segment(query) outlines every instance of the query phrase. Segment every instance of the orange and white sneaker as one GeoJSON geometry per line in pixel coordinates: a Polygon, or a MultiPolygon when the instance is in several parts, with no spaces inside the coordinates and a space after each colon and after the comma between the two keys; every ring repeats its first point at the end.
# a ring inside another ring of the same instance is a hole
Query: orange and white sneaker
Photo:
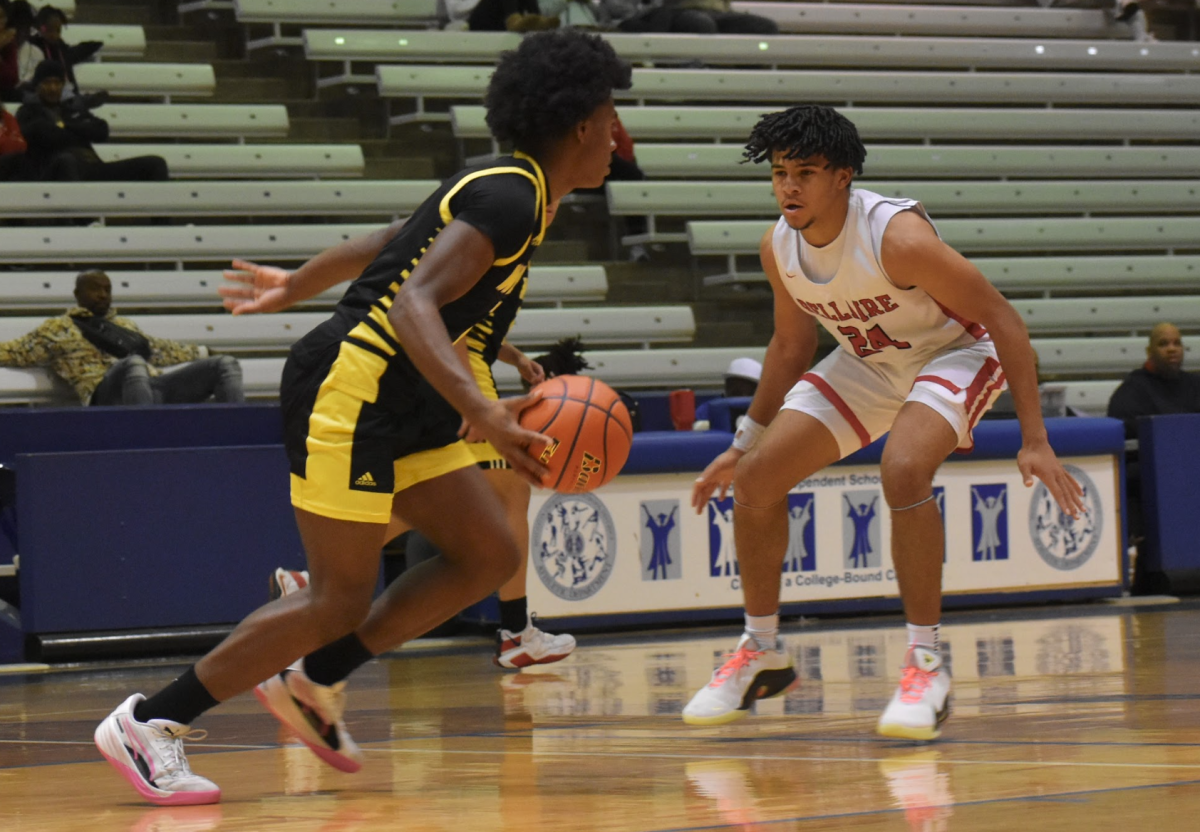
{"type": "Polygon", "coordinates": [[[508,669],[518,669],[532,665],[553,663],[566,658],[576,648],[576,639],[568,634],[553,635],[538,629],[536,617],[532,617],[524,630],[516,633],[503,629],[498,630],[496,638],[497,645],[493,663],[500,667],[508,669]]]}
{"type": "Polygon", "coordinates": [[[949,715],[951,678],[942,665],[942,659],[938,651],[918,646],[911,646],[907,653],[899,687],[877,723],[878,735],[895,738],[927,741],[935,739],[940,735],[940,727],[949,715]]]}
{"type": "Polygon", "coordinates": [[[273,601],[279,598],[299,591],[309,585],[309,573],[305,570],[290,570],[280,567],[273,572],[269,579],[269,598],[273,601]]]}
{"type": "Polygon", "coordinates": [[[744,633],[735,650],[724,664],[715,671],[710,682],[695,695],[683,710],[683,722],[693,725],[717,725],[731,722],[744,717],[755,701],[772,697],[783,693],[793,685],[797,678],[791,658],[777,639],[774,650],[761,650],[749,634],[744,633]]]}
{"type": "Polygon", "coordinates": [[[344,681],[328,686],[317,684],[305,676],[302,658],[285,670],[257,686],[253,693],[265,707],[321,759],[338,770],[350,773],[357,772],[362,766],[362,753],[350,735],[343,720],[345,705],[344,681]]]}

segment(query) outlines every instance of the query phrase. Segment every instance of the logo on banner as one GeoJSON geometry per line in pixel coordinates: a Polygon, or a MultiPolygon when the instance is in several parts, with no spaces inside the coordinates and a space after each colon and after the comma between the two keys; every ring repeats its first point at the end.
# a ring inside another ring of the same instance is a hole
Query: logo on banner
{"type": "Polygon", "coordinates": [[[1003,484],[976,485],[970,488],[973,508],[972,521],[972,557],[974,561],[1008,560],[1009,554],[1007,499],[1007,485],[1003,484]]]}
{"type": "Polygon", "coordinates": [[[1096,550],[1099,542],[1103,517],[1101,500],[1092,480],[1078,467],[1067,464],[1066,469],[1079,483],[1083,491],[1082,499],[1086,511],[1077,519],[1062,512],[1044,484],[1039,481],[1034,491],[1030,507],[1029,525],[1032,541],[1041,558],[1053,568],[1065,571],[1077,569],[1089,560],[1096,550]]]}
{"type": "Polygon", "coordinates": [[[815,529],[814,511],[815,495],[811,493],[788,494],[788,545],[783,566],[783,572],[809,572],[816,570],[815,529]]]}
{"type": "Polygon", "coordinates": [[[947,559],[946,532],[945,499],[945,488],[942,486],[933,486],[933,492],[934,502],[938,509],[941,519],[943,538],[943,564],[947,559]]]}
{"type": "Polygon", "coordinates": [[[724,499],[710,499],[708,515],[709,522],[710,560],[710,576],[715,577],[735,576],[739,574],[733,531],[733,498],[729,497],[724,499]]]}
{"type": "Polygon", "coordinates": [[[550,592],[563,600],[576,601],[592,597],[603,587],[611,575],[616,555],[616,534],[613,520],[604,504],[592,494],[556,495],[547,501],[536,517],[531,534],[531,542],[534,548],[534,565],[540,579],[550,592]]]}
{"type": "Polygon", "coordinates": [[[668,580],[681,578],[680,533],[676,522],[679,511],[679,500],[652,500],[641,502],[642,531],[639,536],[640,557],[643,580],[668,580]]]}
{"type": "Polygon", "coordinates": [[[880,532],[880,524],[877,511],[880,500],[879,490],[843,491],[843,499],[847,510],[843,522],[844,552],[844,567],[858,569],[881,567],[880,532]]]}

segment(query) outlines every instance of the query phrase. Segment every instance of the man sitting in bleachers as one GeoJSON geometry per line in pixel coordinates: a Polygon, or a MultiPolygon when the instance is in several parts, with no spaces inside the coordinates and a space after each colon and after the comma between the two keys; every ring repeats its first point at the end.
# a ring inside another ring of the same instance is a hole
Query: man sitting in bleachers
{"type": "Polygon", "coordinates": [[[38,179],[46,181],[160,181],[168,179],[167,162],[160,156],[143,156],[111,162],[102,162],[93,148],[93,143],[107,141],[109,134],[108,123],[92,113],[89,107],[91,96],[80,96],[64,101],[63,95],[66,73],[61,63],[48,60],[39,63],[32,80],[34,91],[17,112],[17,118],[28,146],[28,156],[38,179]]]}
{"type": "Polygon", "coordinates": [[[211,356],[207,348],[144,335],[132,321],[117,316],[111,305],[111,281],[103,271],[86,271],[76,278],[75,296],[78,306],[57,317],[48,319],[34,331],[10,342],[0,342],[0,366],[15,367],[45,366],[71,384],[83,405],[138,405],[200,403],[212,398],[219,402],[243,402],[242,371],[236,359],[227,355],[211,356]],[[157,369],[187,362],[185,366],[164,373],[157,369]]]}

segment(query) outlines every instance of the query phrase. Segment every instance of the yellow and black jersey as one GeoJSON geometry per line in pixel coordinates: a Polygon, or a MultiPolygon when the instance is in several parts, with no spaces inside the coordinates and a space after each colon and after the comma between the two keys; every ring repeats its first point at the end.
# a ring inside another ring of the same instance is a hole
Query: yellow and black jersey
{"type": "Polygon", "coordinates": [[[373,402],[408,399],[412,394],[427,395],[430,389],[406,355],[386,316],[394,298],[439,233],[453,220],[467,222],[491,239],[496,257],[491,267],[469,291],[439,310],[450,340],[457,341],[509,300],[516,299],[513,316],[523,296],[528,264],[545,233],[547,188],[544,174],[532,157],[518,153],[481,166],[466,169],[450,179],[425,200],[360,277],[351,284],[335,310],[333,317],[300,340],[292,349],[292,361],[299,368],[330,368],[330,383],[373,402]],[[354,349],[347,354],[342,345],[354,349]]]}
{"type": "Polygon", "coordinates": [[[523,280],[519,290],[509,295],[493,310],[485,320],[475,325],[465,336],[471,370],[481,391],[488,399],[495,400],[499,398],[492,369],[502,346],[522,305],[528,282],[523,280]]]}

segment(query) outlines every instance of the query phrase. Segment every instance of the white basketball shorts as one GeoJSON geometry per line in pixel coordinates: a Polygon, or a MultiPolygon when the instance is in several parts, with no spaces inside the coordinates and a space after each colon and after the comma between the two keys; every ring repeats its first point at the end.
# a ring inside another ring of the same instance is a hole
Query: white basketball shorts
{"type": "Polygon", "coordinates": [[[902,405],[908,401],[921,402],[940,414],[954,430],[959,440],[958,451],[965,452],[973,448],[972,429],[1007,385],[990,337],[964,344],[960,342],[937,353],[923,363],[889,364],[868,362],[838,348],[806,373],[786,396],[782,409],[799,411],[817,418],[833,433],[843,457],[858,450],[888,432],[902,405]]]}

